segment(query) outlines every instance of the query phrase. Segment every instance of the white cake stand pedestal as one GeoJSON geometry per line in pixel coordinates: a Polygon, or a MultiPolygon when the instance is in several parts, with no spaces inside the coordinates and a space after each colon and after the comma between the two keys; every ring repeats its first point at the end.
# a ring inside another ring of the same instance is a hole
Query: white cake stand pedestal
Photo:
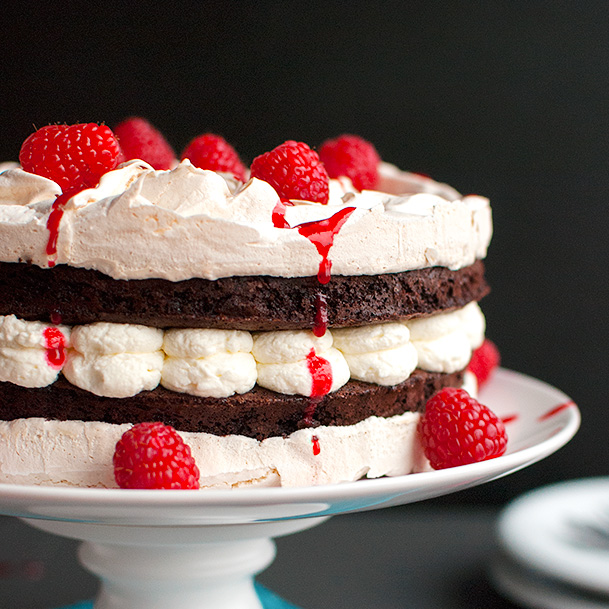
{"type": "Polygon", "coordinates": [[[542,382],[511,371],[499,370],[479,398],[506,421],[509,436],[508,451],[504,456],[484,462],[438,471],[335,485],[300,488],[266,488],[235,491],[157,491],[0,485],[0,514],[16,516],[46,532],[83,541],[79,551],[80,562],[100,579],[101,585],[94,609],[262,609],[254,587],[254,577],[271,563],[275,555],[274,538],[310,528],[337,514],[399,505],[436,497],[487,482],[523,468],[551,454],[569,441],[579,428],[580,416],[577,407],[564,393],[542,382]]]}
{"type": "Polygon", "coordinates": [[[310,528],[324,521],[326,517],[315,518],[230,526],[159,527],[155,526],[144,527],[36,520],[25,521],[44,531],[62,536],[83,540],[78,553],[81,564],[98,577],[101,585],[94,609],[245,609],[262,609],[254,585],[254,577],[268,566],[276,556],[274,538],[310,528]]]}

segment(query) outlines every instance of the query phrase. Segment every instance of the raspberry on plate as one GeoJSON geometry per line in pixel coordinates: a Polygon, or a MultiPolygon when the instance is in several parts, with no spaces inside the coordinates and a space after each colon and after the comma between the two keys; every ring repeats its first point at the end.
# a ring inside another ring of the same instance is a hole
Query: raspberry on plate
{"type": "Polygon", "coordinates": [[[225,139],[218,135],[210,133],[206,133],[197,137],[192,140],[181,155],[182,159],[188,158],[192,164],[199,168],[219,172],[230,173],[237,179],[243,182],[246,180],[246,169],[239,156],[235,150],[225,139]]]}
{"type": "Polygon", "coordinates": [[[500,354],[498,349],[494,343],[488,339],[485,339],[482,345],[473,352],[468,368],[477,378],[479,388],[486,383],[495,369],[500,365],[500,354]]]}
{"type": "Polygon", "coordinates": [[[482,461],[500,456],[505,452],[507,444],[507,436],[503,422],[487,407],[481,404],[462,389],[452,388],[445,388],[428,400],[425,411],[419,423],[419,433],[425,455],[434,469],[442,469],[482,461]]]}
{"type": "Polygon", "coordinates": [[[119,144],[114,134],[108,126],[91,123],[69,125],[51,125],[43,127],[32,134],[22,144],[19,160],[24,170],[50,179],[56,182],[64,192],[79,190],[96,186],[101,176],[117,166],[121,152],[119,144]]]}
{"type": "Polygon", "coordinates": [[[327,205],[329,197],[329,178],[326,170],[317,153],[309,148],[305,143],[289,140],[273,149],[255,158],[251,166],[251,176],[268,182],[277,192],[280,198],[284,201],[294,199],[318,202],[327,205]]]}
{"type": "Polygon", "coordinates": [[[319,152],[320,159],[324,164],[330,178],[338,178],[342,176],[347,176],[357,190],[375,189],[379,181],[378,166],[381,160],[374,146],[366,140],[356,135],[345,134],[336,138],[325,141],[322,145],[319,152]]]}
{"type": "Polygon", "coordinates": [[[141,489],[199,489],[199,470],[193,458],[189,447],[172,427],[158,422],[136,424],[123,434],[116,446],[113,458],[115,480],[120,488],[141,489]]]}
{"type": "Polygon", "coordinates": [[[119,142],[124,155],[124,161],[135,159],[142,159],[157,170],[168,170],[175,164],[176,158],[174,151],[161,132],[154,127],[146,120],[140,117],[130,117],[121,122],[114,128],[114,132],[119,142]]]}

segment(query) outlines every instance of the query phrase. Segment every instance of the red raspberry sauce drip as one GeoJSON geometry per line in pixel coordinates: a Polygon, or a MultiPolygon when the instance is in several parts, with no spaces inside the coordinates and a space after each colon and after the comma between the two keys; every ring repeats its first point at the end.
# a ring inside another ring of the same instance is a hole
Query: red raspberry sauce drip
{"type": "Polygon", "coordinates": [[[46,248],[46,253],[48,257],[48,263],[49,267],[54,267],[56,263],[57,247],[57,243],[59,232],[60,223],[64,212],[63,208],[68,200],[70,198],[76,193],[73,191],[68,191],[57,196],[57,197],[53,203],[47,222],[46,226],[49,232],[49,236],[46,248]]]}
{"type": "Polygon", "coordinates": [[[316,423],[313,418],[318,405],[322,397],[330,392],[332,385],[332,369],[329,361],[317,355],[312,348],[307,356],[307,360],[308,368],[312,378],[312,383],[310,401],[304,412],[302,423],[305,427],[314,427],[316,423]]]}
{"type": "Polygon", "coordinates": [[[305,409],[304,414],[302,420],[302,425],[305,427],[313,427],[317,425],[313,418],[315,414],[318,405],[321,400],[321,397],[311,397],[309,403],[305,409]]]}
{"type": "Polygon", "coordinates": [[[317,355],[312,348],[307,357],[308,368],[312,377],[312,383],[311,398],[322,397],[330,392],[332,385],[332,370],[330,362],[324,358],[317,355]]]}
{"type": "Polygon", "coordinates": [[[286,206],[292,205],[290,201],[286,200],[280,199],[277,203],[272,213],[272,220],[274,227],[279,228],[291,228],[285,219],[286,206]]]}
{"type": "Polygon", "coordinates": [[[46,356],[49,365],[57,369],[62,368],[66,360],[65,337],[59,329],[55,327],[48,327],[43,332],[43,336],[45,340],[46,356]]]}
{"type": "Polygon", "coordinates": [[[311,439],[313,447],[313,452],[314,456],[315,456],[319,455],[321,451],[320,447],[319,438],[315,435],[313,435],[311,439]]]}
{"type": "Polygon", "coordinates": [[[51,323],[56,324],[61,324],[63,319],[61,313],[57,312],[58,311],[54,311],[50,313],[50,319],[51,323]]]}
{"type": "Polygon", "coordinates": [[[315,301],[315,317],[313,331],[314,335],[318,337],[324,336],[328,326],[328,317],[326,297],[322,294],[317,294],[315,301]]]}
{"type": "Polygon", "coordinates": [[[514,415],[509,415],[501,418],[501,421],[505,424],[511,423],[515,421],[519,418],[518,414],[512,414],[514,415]]]}
{"type": "MultiPolygon", "coordinates": [[[[348,218],[355,209],[354,207],[348,207],[341,210],[329,218],[321,220],[304,223],[293,227],[298,229],[299,233],[311,241],[315,246],[318,252],[323,257],[319,267],[318,276],[319,283],[325,284],[330,281],[331,262],[328,257],[329,251],[334,242],[334,238],[348,218]]],[[[277,228],[292,228],[285,218],[286,206],[293,204],[288,200],[281,199],[277,203],[272,213],[272,219],[273,225],[277,228]]]]}
{"type": "Polygon", "coordinates": [[[334,241],[334,239],[348,218],[355,209],[354,207],[348,207],[341,210],[329,218],[325,219],[301,224],[297,226],[299,233],[311,241],[315,246],[319,254],[322,256],[317,277],[320,283],[327,284],[330,280],[331,262],[328,257],[329,251],[334,241]]]}
{"type": "Polygon", "coordinates": [[[538,419],[539,421],[543,421],[548,419],[568,408],[576,404],[572,401],[568,401],[555,407],[550,410],[542,415],[538,419]]]}
{"type": "Polygon", "coordinates": [[[301,421],[303,427],[317,427],[320,423],[313,418],[321,400],[322,396],[318,396],[316,397],[310,397],[308,406],[305,409],[304,414],[301,421]]]}

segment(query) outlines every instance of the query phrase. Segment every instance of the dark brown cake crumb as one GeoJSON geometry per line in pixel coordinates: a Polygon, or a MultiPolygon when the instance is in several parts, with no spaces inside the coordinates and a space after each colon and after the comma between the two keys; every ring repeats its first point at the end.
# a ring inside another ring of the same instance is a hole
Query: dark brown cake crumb
{"type": "Polygon", "coordinates": [[[252,391],[223,398],[200,397],[173,392],[161,387],[126,398],[99,397],[72,385],[62,378],[46,388],[26,388],[0,381],[0,420],[35,417],[63,420],[101,421],[114,424],[159,421],[172,426],[179,431],[206,432],[221,436],[237,434],[261,440],[273,436],[286,436],[303,427],[339,425],[352,425],[371,416],[388,417],[411,411],[420,411],[431,396],[445,386],[462,386],[463,372],[444,374],[427,372],[417,369],[406,381],[394,386],[381,386],[352,380],[336,391],[315,400],[312,409],[312,398],[295,395],[284,395],[256,386],[252,391]]]}
{"type": "Polygon", "coordinates": [[[392,321],[459,308],[486,295],[489,289],[484,277],[484,263],[477,261],[470,266],[453,271],[443,267],[434,267],[393,274],[350,276],[335,275],[328,284],[321,285],[316,277],[286,278],[264,276],[232,277],[210,280],[197,278],[176,282],[160,279],[116,280],[97,271],[61,265],[48,269],[29,264],[0,262],[0,315],[14,315],[25,320],[49,321],[71,325],[105,322],[139,324],[163,328],[172,327],[238,329],[254,331],[311,329],[315,326],[316,304],[321,296],[326,300],[328,327],[345,327],[392,321]]]}

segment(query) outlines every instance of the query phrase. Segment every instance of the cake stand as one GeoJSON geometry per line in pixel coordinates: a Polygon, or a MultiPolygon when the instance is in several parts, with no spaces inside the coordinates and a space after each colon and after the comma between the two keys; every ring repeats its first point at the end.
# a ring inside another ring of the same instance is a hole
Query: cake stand
{"type": "Polygon", "coordinates": [[[337,514],[381,508],[419,501],[465,489],[509,474],[548,456],[568,442],[578,429],[580,418],[576,405],[562,392],[542,382],[515,372],[499,369],[481,393],[480,399],[505,420],[509,436],[508,451],[504,456],[487,461],[445,470],[334,485],[300,488],[265,488],[228,491],[148,491],[0,485],[0,513],[19,517],[41,530],[82,541],[79,552],[80,562],[101,580],[100,591],[94,609],[258,609],[262,606],[254,589],[254,576],[268,566],[275,557],[274,538],[310,528],[337,514]]]}

